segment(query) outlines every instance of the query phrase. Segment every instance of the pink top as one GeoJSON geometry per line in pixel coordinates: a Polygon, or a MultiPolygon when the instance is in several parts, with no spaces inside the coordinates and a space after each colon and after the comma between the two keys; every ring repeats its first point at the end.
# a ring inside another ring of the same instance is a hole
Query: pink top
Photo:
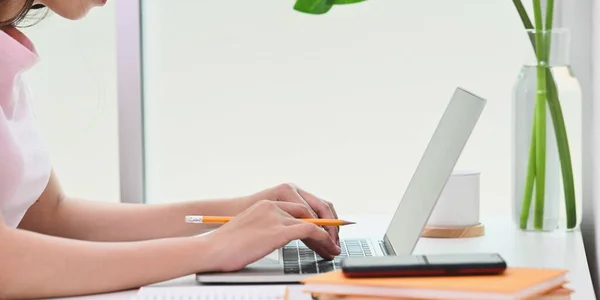
{"type": "Polygon", "coordinates": [[[35,122],[31,105],[31,93],[25,79],[24,72],[33,67],[38,60],[38,56],[27,38],[15,29],[9,29],[12,36],[17,36],[21,43],[0,29],[0,211],[7,226],[16,228],[29,208],[39,197],[47,185],[51,171],[50,161],[35,122]]]}

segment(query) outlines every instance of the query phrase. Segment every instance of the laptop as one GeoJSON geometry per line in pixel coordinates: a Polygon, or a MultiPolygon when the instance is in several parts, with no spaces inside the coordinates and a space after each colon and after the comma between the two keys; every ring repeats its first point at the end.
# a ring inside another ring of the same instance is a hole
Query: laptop
{"type": "Polygon", "coordinates": [[[434,208],[485,106],[486,100],[461,88],[457,88],[454,93],[437,126],[385,233],[376,238],[340,239],[342,253],[333,260],[324,260],[300,241],[293,241],[260,260],[238,271],[219,273],[198,273],[195,278],[200,284],[269,283],[297,283],[309,276],[334,270],[340,269],[340,262],[344,257],[366,256],[411,255],[434,208]]]}

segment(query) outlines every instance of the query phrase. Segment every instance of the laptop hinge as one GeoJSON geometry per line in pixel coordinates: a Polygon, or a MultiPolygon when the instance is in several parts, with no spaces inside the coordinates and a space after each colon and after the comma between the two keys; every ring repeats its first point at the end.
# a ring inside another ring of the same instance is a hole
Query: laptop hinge
{"type": "Polygon", "coordinates": [[[396,254],[386,234],[384,237],[383,241],[380,242],[380,246],[385,255],[390,256],[395,256],[396,254]]]}

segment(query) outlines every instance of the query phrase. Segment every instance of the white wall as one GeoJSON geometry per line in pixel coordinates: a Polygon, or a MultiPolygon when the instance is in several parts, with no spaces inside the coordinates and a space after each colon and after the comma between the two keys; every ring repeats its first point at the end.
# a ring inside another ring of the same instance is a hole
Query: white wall
{"type": "Polygon", "coordinates": [[[325,16],[302,15],[292,10],[293,1],[268,0],[236,2],[234,11],[230,2],[181,0],[178,6],[162,1],[144,1],[144,39],[149,196],[150,203],[202,197],[219,197],[253,192],[281,182],[292,181],[334,202],[341,213],[386,211],[395,208],[455,87],[460,85],[489,99],[488,105],[457,167],[482,170],[482,210],[484,214],[509,214],[511,201],[510,186],[510,120],[511,90],[524,55],[531,48],[511,1],[445,0],[416,1],[398,0],[379,0],[337,8],[325,16]]]}
{"type": "Polygon", "coordinates": [[[600,223],[596,220],[600,214],[600,208],[598,204],[597,195],[600,195],[600,178],[598,175],[600,168],[600,161],[597,157],[600,150],[600,132],[597,119],[600,118],[600,105],[597,104],[600,99],[600,94],[597,87],[600,86],[600,60],[597,58],[600,53],[600,5],[594,0],[584,1],[584,9],[587,8],[587,12],[580,14],[578,20],[591,26],[587,32],[588,41],[581,44],[590,47],[589,60],[586,68],[590,71],[588,94],[588,105],[586,109],[591,112],[587,114],[588,118],[586,123],[588,140],[588,162],[590,166],[587,189],[588,196],[585,200],[587,214],[582,229],[586,246],[586,251],[591,270],[591,274],[594,282],[597,295],[600,282],[600,270],[598,266],[598,262],[600,257],[600,248],[596,245],[600,238],[600,223]]]}
{"type": "MultiPolygon", "coordinates": [[[[390,210],[402,192],[454,86],[462,85],[488,98],[490,102],[458,166],[482,170],[483,213],[509,214],[510,90],[518,70],[521,54],[529,47],[511,1],[381,0],[340,8],[325,17],[305,16],[291,10],[292,1],[236,1],[238,12],[232,11],[229,3],[183,0],[180,6],[161,1],[145,1],[146,70],[151,202],[229,195],[252,191],[289,179],[335,201],[341,212],[390,210]]],[[[34,27],[25,30],[37,47],[43,61],[30,73],[36,98],[36,113],[63,185],[70,193],[94,200],[119,201],[114,0],[104,8],[93,10],[87,18],[73,23],[52,15],[34,27]]],[[[584,197],[585,216],[583,230],[594,278],[598,278],[596,241],[599,232],[596,222],[599,162],[591,155],[600,148],[595,142],[600,136],[592,119],[600,115],[599,97],[590,87],[600,85],[598,60],[590,62],[598,48],[600,7],[588,1],[566,1],[565,25],[579,29],[574,37],[574,68],[584,87],[584,135],[592,137],[584,147],[586,160],[595,167],[586,170],[584,197]],[[594,53],[587,47],[595,44],[594,53]]]]}
{"type": "Polygon", "coordinates": [[[589,266],[594,284],[597,290],[600,275],[598,271],[598,259],[597,236],[600,231],[597,224],[598,208],[595,197],[598,193],[597,188],[597,179],[598,161],[594,156],[600,148],[595,143],[598,136],[597,123],[594,119],[600,116],[599,106],[593,104],[600,99],[594,87],[598,85],[598,73],[600,65],[596,57],[599,49],[596,43],[600,40],[600,24],[597,20],[600,15],[600,6],[594,4],[594,0],[567,0],[559,2],[561,6],[560,12],[557,16],[561,22],[561,26],[568,27],[572,31],[571,62],[573,71],[580,82],[583,93],[582,113],[583,133],[583,147],[582,152],[584,165],[583,172],[583,211],[582,232],[589,266]]]}
{"type": "MultiPolygon", "coordinates": [[[[185,0],[182,6],[152,1],[145,2],[145,56],[150,202],[224,196],[252,192],[280,182],[291,181],[334,201],[341,212],[363,211],[365,201],[370,212],[392,209],[403,191],[454,87],[461,85],[489,99],[489,104],[459,164],[459,168],[475,168],[483,171],[482,188],[483,213],[509,214],[510,210],[510,94],[523,54],[529,46],[511,2],[463,0],[458,2],[381,0],[338,8],[326,16],[306,16],[293,11],[292,2],[268,0],[257,3],[240,2],[235,13],[226,4],[185,0]]],[[[25,30],[37,45],[42,61],[31,73],[38,117],[51,149],[55,166],[68,192],[96,200],[118,201],[118,171],[114,1],[104,8],[93,10],[85,20],[73,22],[51,15],[35,27],[25,30]]]]}
{"type": "Polygon", "coordinates": [[[34,105],[40,127],[49,146],[54,166],[65,189],[70,194],[94,200],[119,202],[119,187],[117,129],[116,70],[115,37],[115,12],[113,0],[105,8],[93,10],[85,20],[75,22],[64,20],[57,15],[51,14],[39,24],[23,30],[35,44],[41,58],[40,63],[30,71],[31,84],[36,97],[34,105]]]}

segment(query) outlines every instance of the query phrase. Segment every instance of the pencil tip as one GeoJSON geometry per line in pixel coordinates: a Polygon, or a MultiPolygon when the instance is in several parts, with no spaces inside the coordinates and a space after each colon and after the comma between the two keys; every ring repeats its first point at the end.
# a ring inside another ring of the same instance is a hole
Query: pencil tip
{"type": "Polygon", "coordinates": [[[343,225],[352,225],[357,223],[355,222],[347,221],[343,221],[343,225]]]}

